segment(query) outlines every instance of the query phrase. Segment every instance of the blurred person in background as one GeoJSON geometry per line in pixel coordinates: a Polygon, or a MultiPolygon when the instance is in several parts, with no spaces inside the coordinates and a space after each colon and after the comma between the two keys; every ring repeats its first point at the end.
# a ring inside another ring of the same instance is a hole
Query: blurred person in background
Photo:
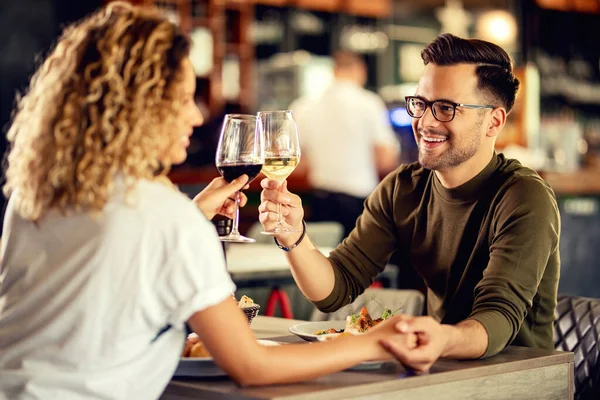
{"type": "Polygon", "coordinates": [[[400,347],[414,345],[415,335],[395,332],[396,318],[381,324],[368,334],[311,345],[260,347],[232,295],[236,289],[225,267],[221,246],[210,218],[219,213],[232,218],[234,204],[228,198],[247,184],[246,174],[228,184],[223,178],[214,179],[193,201],[176,189],[166,175],[172,165],[184,162],[193,128],[203,122],[194,100],[196,79],[189,57],[190,40],[160,12],[115,2],[65,30],[57,45],[32,78],[29,90],[19,103],[8,137],[11,147],[4,191],[9,198],[4,224],[0,272],[0,398],[21,399],[158,399],[178,365],[186,338],[186,323],[198,334],[217,364],[242,386],[300,381],[347,368],[363,361],[391,358],[379,342],[386,338],[395,340],[400,347]]]}
{"type": "MultiPolygon", "coordinates": [[[[416,370],[425,371],[440,357],[467,359],[492,356],[511,344],[553,350],[553,326],[560,267],[559,247],[560,219],[554,191],[536,172],[495,151],[495,143],[514,104],[519,86],[510,56],[500,47],[489,42],[442,34],[421,52],[425,67],[414,96],[407,96],[407,111],[412,117],[413,134],[419,150],[418,162],[402,165],[384,179],[366,201],[364,209],[349,237],[326,257],[313,246],[308,235],[297,233],[276,236],[276,242],[285,249],[296,282],[305,295],[323,312],[332,312],[351,302],[367,288],[384,268],[394,251],[404,263],[415,268],[427,286],[427,316],[407,317],[397,326],[399,331],[417,333],[418,346],[410,350],[397,348],[390,342],[388,347],[403,364],[416,370]]],[[[281,204],[285,222],[303,231],[302,200],[275,181],[263,179],[259,219],[268,231],[277,219],[277,203],[281,204]]],[[[332,174],[331,179],[343,178],[332,174]]]]}
{"type": "Polygon", "coordinates": [[[375,188],[379,182],[379,177],[388,173],[398,166],[400,146],[390,125],[387,109],[379,96],[363,88],[367,78],[367,67],[360,55],[345,51],[340,51],[334,55],[334,81],[318,99],[300,98],[290,105],[297,123],[300,142],[303,153],[301,168],[306,171],[309,183],[315,188],[311,219],[317,221],[338,221],[344,226],[344,238],[350,233],[362,211],[365,199],[375,188]]]}

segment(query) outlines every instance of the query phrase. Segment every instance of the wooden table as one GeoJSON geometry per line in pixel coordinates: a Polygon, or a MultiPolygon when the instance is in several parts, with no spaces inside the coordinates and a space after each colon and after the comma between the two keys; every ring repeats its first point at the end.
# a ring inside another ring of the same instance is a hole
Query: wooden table
{"type": "MultiPolygon", "coordinates": [[[[447,399],[573,399],[574,371],[573,357],[571,353],[511,346],[496,356],[483,360],[461,361],[439,360],[428,374],[418,376],[408,373],[398,363],[388,362],[380,369],[368,371],[348,371],[332,374],[306,383],[250,388],[241,388],[228,378],[197,380],[172,380],[161,399],[166,400],[199,399],[284,399],[288,400],[311,399],[406,399],[414,400],[447,399]]],[[[251,325],[258,338],[278,340],[284,342],[303,341],[288,333],[287,328],[301,321],[258,316],[251,325]]]]}

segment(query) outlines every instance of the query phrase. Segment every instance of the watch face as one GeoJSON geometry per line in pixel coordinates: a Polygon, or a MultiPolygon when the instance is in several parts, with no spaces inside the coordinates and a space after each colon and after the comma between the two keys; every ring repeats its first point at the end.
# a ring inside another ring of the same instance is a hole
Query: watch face
{"type": "Polygon", "coordinates": [[[190,54],[190,59],[194,68],[194,70],[197,76],[205,76],[209,74],[213,67],[213,38],[209,29],[205,28],[195,28],[190,35],[192,43],[190,54]]]}

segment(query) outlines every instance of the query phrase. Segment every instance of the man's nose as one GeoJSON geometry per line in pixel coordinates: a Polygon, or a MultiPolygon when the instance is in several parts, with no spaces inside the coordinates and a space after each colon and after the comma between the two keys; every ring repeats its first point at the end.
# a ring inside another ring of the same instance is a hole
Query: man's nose
{"type": "Polygon", "coordinates": [[[431,106],[429,106],[425,109],[424,113],[420,119],[420,121],[421,125],[426,127],[429,126],[435,126],[439,125],[440,122],[435,118],[433,114],[433,110],[431,106]]]}

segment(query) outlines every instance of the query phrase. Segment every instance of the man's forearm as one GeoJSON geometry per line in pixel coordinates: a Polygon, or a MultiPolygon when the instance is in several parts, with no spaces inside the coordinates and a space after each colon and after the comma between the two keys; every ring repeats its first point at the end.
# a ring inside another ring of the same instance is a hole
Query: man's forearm
{"type": "MultiPolygon", "coordinates": [[[[308,299],[312,301],[319,301],[324,299],[330,295],[334,286],[334,274],[332,266],[328,259],[311,243],[307,235],[300,244],[291,251],[286,253],[287,258],[291,266],[292,274],[299,288],[308,299]]],[[[291,239],[299,239],[290,237],[279,242],[288,247],[296,241],[290,243],[291,239]]]]}
{"type": "Polygon", "coordinates": [[[481,357],[487,351],[488,341],[488,334],[482,324],[475,320],[471,319],[467,319],[455,325],[443,325],[446,331],[448,340],[444,350],[441,356],[445,358],[462,359],[473,359],[481,357]]]}

